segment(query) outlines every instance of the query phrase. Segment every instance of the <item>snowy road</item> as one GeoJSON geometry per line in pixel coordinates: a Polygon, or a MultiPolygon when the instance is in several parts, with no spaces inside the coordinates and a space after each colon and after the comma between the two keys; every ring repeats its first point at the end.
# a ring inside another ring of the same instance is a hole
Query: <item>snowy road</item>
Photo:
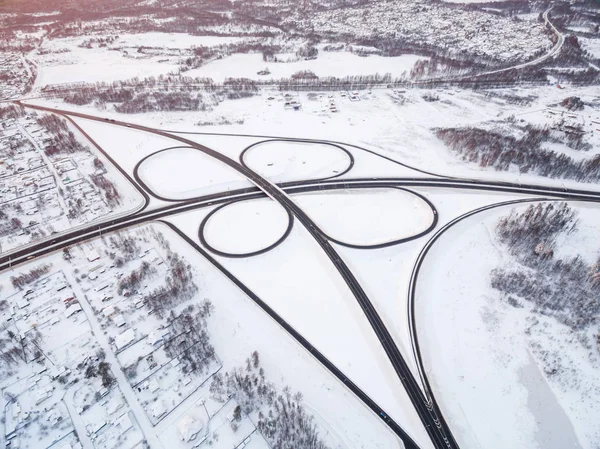
{"type": "Polygon", "coordinates": [[[130,408],[146,440],[152,448],[160,448],[162,446],[155,433],[154,429],[147,416],[145,411],[140,404],[131,386],[125,376],[109,342],[106,334],[102,329],[92,308],[85,294],[77,282],[75,282],[70,273],[66,272],[66,275],[73,290],[76,294],[82,309],[87,318],[93,333],[100,346],[104,351],[106,356],[106,361],[111,365],[111,371],[115,377],[116,381],[130,408]]]}

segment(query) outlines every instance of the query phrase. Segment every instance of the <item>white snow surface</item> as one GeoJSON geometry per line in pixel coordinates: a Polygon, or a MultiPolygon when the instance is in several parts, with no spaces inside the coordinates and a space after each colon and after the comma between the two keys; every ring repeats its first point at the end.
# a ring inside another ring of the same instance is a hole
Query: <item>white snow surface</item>
{"type": "Polygon", "coordinates": [[[106,35],[90,35],[46,40],[41,47],[45,54],[33,53],[31,56],[38,68],[36,87],[42,87],[49,84],[55,84],[85,82],[106,82],[129,79],[135,77],[143,78],[151,76],[166,75],[171,72],[177,72],[180,58],[184,56],[184,52],[200,46],[214,46],[233,43],[243,40],[244,38],[229,36],[194,36],[182,33],[149,32],[149,33],[124,34],[106,47],[85,48],[81,45],[91,38],[106,38],[106,35]],[[160,49],[161,52],[137,53],[139,47],[160,49]]]}
{"type": "Polygon", "coordinates": [[[208,244],[217,250],[232,254],[244,254],[254,252],[265,248],[275,243],[286,231],[289,221],[288,215],[279,204],[270,199],[260,199],[237,202],[222,208],[209,218],[205,227],[204,236],[208,244]]]}
{"type": "Polygon", "coordinates": [[[230,36],[197,36],[184,33],[173,33],[149,32],[147,33],[125,34],[119,36],[119,39],[112,44],[113,46],[152,47],[175,49],[186,49],[196,47],[205,46],[209,47],[235,43],[246,39],[242,37],[230,36]]]}
{"type": "MultiPolygon", "coordinates": [[[[431,443],[406,393],[362,311],[335,268],[303,227],[296,222],[288,238],[281,244],[267,253],[250,258],[236,259],[214,256],[219,262],[271,307],[320,351],[403,427],[421,448],[432,448],[431,443]]],[[[197,240],[198,225],[206,211],[181,214],[169,219],[191,238],[197,240]]]]}
{"type": "MultiPolygon", "coordinates": [[[[594,449],[600,434],[596,417],[600,408],[599,377],[588,351],[571,331],[550,317],[534,314],[529,306],[514,308],[502,300],[500,293],[490,287],[490,270],[515,262],[494,239],[494,227],[500,217],[507,215],[514,206],[504,206],[472,216],[453,227],[435,243],[424,261],[418,281],[415,309],[418,335],[425,369],[440,407],[461,447],[495,449],[510,447],[555,449],[570,448],[594,449]],[[539,358],[540,352],[557,352],[567,370],[558,377],[548,377],[539,358]]],[[[596,232],[588,223],[569,239],[570,248],[582,248],[596,232]]],[[[570,203],[587,218],[600,219],[600,209],[594,206],[570,203]]],[[[520,211],[528,205],[514,207],[520,211]]]]}
{"type": "Polygon", "coordinates": [[[311,142],[307,143],[286,141],[268,141],[254,146],[244,154],[244,161],[250,169],[274,182],[327,178],[344,172],[351,164],[349,156],[339,148],[333,145],[311,142]]]}
{"type": "Polygon", "coordinates": [[[327,191],[294,195],[293,199],[315,222],[328,236],[344,243],[359,245],[373,245],[403,239],[417,234],[427,229],[433,221],[433,211],[427,203],[417,196],[403,189],[350,189],[339,191],[327,191]]]}
{"type": "MultiPolygon", "coordinates": [[[[463,161],[456,157],[433,132],[434,128],[476,126],[513,115],[535,125],[547,126],[551,124],[545,111],[568,96],[579,96],[583,101],[593,102],[596,96],[595,86],[587,87],[564,86],[560,90],[554,85],[518,90],[475,91],[452,89],[412,89],[405,91],[383,89],[359,92],[360,101],[351,101],[346,93],[321,92],[318,100],[309,100],[306,93],[294,94],[294,98],[303,105],[300,111],[284,110],[282,92],[265,90],[262,94],[251,98],[223,102],[211,112],[163,112],[129,115],[106,111],[101,115],[125,121],[175,130],[259,135],[333,140],[361,146],[416,168],[447,176],[570,187],[590,189],[591,185],[573,180],[558,180],[516,171],[496,171],[490,168],[483,169],[477,164],[463,161]],[[533,97],[532,103],[513,104],[501,97],[505,94],[509,96],[533,97]],[[223,116],[231,122],[240,121],[239,125],[217,125],[223,116]],[[333,96],[338,112],[329,112],[329,96],[333,96]],[[426,94],[440,97],[438,102],[428,102],[423,99],[426,94]],[[215,125],[195,126],[198,122],[209,123],[214,121],[215,125]]],[[[361,164],[361,152],[351,149],[356,158],[356,168],[344,176],[375,176],[380,172],[406,172],[406,176],[424,176],[392,164],[378,163],[377,173],[370,174],[361,164]]],[[[34,102],[53,107],[57,105],[67,110],[76,110],[98,115],[98,110],[92,107],[78,107],[53,100],[38,100],[34,102]]],[[[600,151],[600,132],[594,128],[588,137],[594,148],[584,154],[590,159],[600,151]]],[[[186,134],[192,140],[215,142],[215,137],[186,134]]],[[[590,108],[591,120],[600,121],[598,114],[590,108]]],[[[237,149],[241,138],[231,137],[237,149]]]]}
{"type": "Polygon", "coordinates": [[[394,76],[399,76],[412,69],[416,62],[427,58],[415,55],[405,55],[393,57],[384,57],[376,55],[362,57],[350,52],[331,52],[321,51],[316,59],[290,62],[265,62],[260,53],[236,54],[210,62],[196,69],[186,72],[186,76],[201,77],[208,77],[218,82],[222,81],[226,78],[274,79],[287,78],[299,71],[310,70],[320,77],[333,76],[337,77],[381,74],[390,73],[394,76]],[[258,75],[256,73],[265,69],[269,69],[271,75],[258,75]]]}
{"type": "Polygon", "coordinates": [[[252,184],[242,175],[227,165],[193,148],[173,148],[153,155],[140,164],[138,171],[141,180],[156,194],[162,197],[172,199],[187,199],[207,194],[226,191],[238,188],[248,187],[252,184]]]}
{"type": "Polygon", "coordinates": [[[178,67],[174,61],[159,63],[160,56],[141,57],[124,55],[120,52],[103,49],[85,49],[74,47],[71,52],[52,55],[54,59],[50,63],[46,55],[44,60],[36,59],[38,70],[35,86],[40,87],[53,84],[107,82],[130,79],[136,77],[141,78],[162,75],[176,71],[178,67]]]}

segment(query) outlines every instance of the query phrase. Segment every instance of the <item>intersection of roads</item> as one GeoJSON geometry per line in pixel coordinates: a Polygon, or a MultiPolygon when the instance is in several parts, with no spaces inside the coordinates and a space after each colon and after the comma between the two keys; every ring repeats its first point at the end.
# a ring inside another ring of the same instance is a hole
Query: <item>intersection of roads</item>
{"type": "MultiPolygon", "coordinates": [[[[413,306],[415,286],[419,268],[430,247],[445,230],[457,222],[483,210],[508,203],[492,205],[464,214],[437,231],[425,245],[414,266],[409,289],[409,324],[414,356],[418,363],[420,381],[413,375],[405,359],[362,286],[331,243],[339,243],[328,236],[292,199],[292,194],[346,189],[399,188],[410,191],[410,187],[432,187],[493,192],[505,192],[529,195],[530,199],[517,200],[509,203],[546,199],[566,199],[582,201],[600,202],[600,193],[589,191],[531,185],[520,185],[502,182],[489,182],[445,177],[414,169],[422,177],[408,178],[343,178],[333,177],[315,180],[298,181],[275,184],[247,167],[242,160],[237,161],[181,135],[153,128],[91,115],[15,102],[27,108],[62,115],[68,119],[81,118],[133,129],[170,139],[186,147],[194,149],[230,167],[248,179],[255,186],[168,203],[165,207],[147,208],[153,193],[126,172],[79,127],[80,131],[120,170],[144,198],[144,206],[137,212],[52,236],[48,239],[0,256],[0,270],[5,270],[36,258],[107,233],[154,221],[161,221],[173,215],[217,205],[225,205],[238,201],[268,197],[283,207],[290,217],[288,232],[276,244],[284,240],[294,222],[299,222],[310,234],[330,260],[358,303],[407,393],[435,448],[459,448],[436,402],[423,368],[415,328],[413,306]]],[[[193,240],[170,223],[165,222],[243,291],[365,404],[385,422],[389,428],[401,438],[406,448],[419,448],[406,431],[342,372],[271,308],[215,259],[208,248],[193,240]]],[[[434,230],[438,223],[438,214],[434,205],[427,201],[434,214],[433,224],[425,231],[409,239],[420,238],[434,230]]],[[[401,244],[405,239],[374,246],[368,249],[401,244]]],[[[297,140],[303,142],[334,144],[340,143],[318,140],[297,140]]],[[[298,139],[284,139],[267,136],[260,136],[267,140],[275,139],[293,141],[298,139]]],[[[359,147],[348,145],[347,147],[368,151],[359,147]]],[[[402,164],[387,158],[392,163],[402,164]]],[[[255,254],[242,255],[249,257],[255,254]]]]}

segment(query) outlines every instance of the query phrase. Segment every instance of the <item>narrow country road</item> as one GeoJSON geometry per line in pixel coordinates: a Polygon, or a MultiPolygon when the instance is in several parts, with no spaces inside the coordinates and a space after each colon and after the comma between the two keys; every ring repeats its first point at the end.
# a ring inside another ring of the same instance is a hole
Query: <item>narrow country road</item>
{"type": "Polygon", "coordinates": [[[93,333],[99,345],[104,351],[106,355],[106,361],[110,364],[111,370],[122,393],[130,409],[134,415],[142,433],[152,449],[160,449],[162,446],[155,433],[154,429],[147,416],[145,411],[140,404],[131,386],[127,380],[124,374],[109,342],[107,337],[102,329],[92,308],[85,294],[77,282],[74,281],[71,273],[66,270],[64,272],[87,318],[93,333]]]}
{"type": "Polygon", "coordinates": [[[75,390],[81,386],[79,384],[75,384],[68,389],[63,398],[63,401],[67,408],[74,427],[77,433],[78,438],[84,449],[94,449],[94,445],[88,434],[85,424],[81,416],[78,412],[73,402],[74,394],[75,390]]]}

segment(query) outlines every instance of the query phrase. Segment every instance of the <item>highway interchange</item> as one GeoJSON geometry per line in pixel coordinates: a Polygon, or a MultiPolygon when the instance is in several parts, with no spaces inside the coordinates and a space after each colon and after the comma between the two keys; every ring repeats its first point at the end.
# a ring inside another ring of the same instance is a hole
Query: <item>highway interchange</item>
{"type": "MultiPolygon", "coordinates": [[[[139,177],[131,178],[102,148],[98,147],[121,171],[144,197],[144,207],[131,214],[56,235],[45,241],[39,242],[0,257],[0,271],[101,235],[152,221],[159,221],[173,215],[210,206],[230,204],[237,201],[268,197],[280,204],[289,214],[289,226],[285,236],[265,251],[284,241],[295,220],[301,223],[328,257],[356,299],[406,391],[435,448],[458,448],[452,432],[440,411],[423,370],[414,323],[413,303],[415,286],[419,268],[430,247],[445,230],[457,221],[480,211],[472,211],[444,226],[425,245],[415,265],[409,290],[409,316],[414,355],[418,363],[421,383],[415,378],[373,304],[354,275],[336,251],[332,243],[340,243],[327,236],[318,226],[292,199],[293,194],[331,190],[377,188],[444,187],[442,188],[517,193],[535,196],[538,200],[544,198],[600,202],[600,193],[532,185],[518,185],[501,182],[489,182],[443,177],[427,172],[419,173],[424,177],[406,178],[374,178],[340,179],[332,178],[275,184],[257,174],[244,164],[183,136],[161,130],[120,121],[109,120],[102,117],[19,103],[26,107],[69,117],[82,118],[134,129],[171,139],[186,147],[195,149],[227,165],[250,180],[256,186],[179,201],[153,209],[146,208],[153,193],[139,182],[139,177]]],[[[418,447],[408,434],[383,410],[344,374],[264,302],[226,269],[204,248],[167,222],[165,223],[172,228],[251,298],[387,424],[403,441],[407,449],[418,447]]],[[[437,225],[438,214],[434,205],[427,201],[434,214],[433,224],[424,232],[410,239],[419,238],[432,231],[437,225]]],[[[370,247],[375,248],[403,243],[404,239],[370,247]]],[[[330,144],[340,143],[316,140],[311,142],[330,144]]],[[[359,151],[369,151],[359,147],[347,145],[359,151]]],[[[262,136],[266,141],[277,137],[262,136]]],[[[242,255],[249,257],[255,254],[242,255]]]]}

